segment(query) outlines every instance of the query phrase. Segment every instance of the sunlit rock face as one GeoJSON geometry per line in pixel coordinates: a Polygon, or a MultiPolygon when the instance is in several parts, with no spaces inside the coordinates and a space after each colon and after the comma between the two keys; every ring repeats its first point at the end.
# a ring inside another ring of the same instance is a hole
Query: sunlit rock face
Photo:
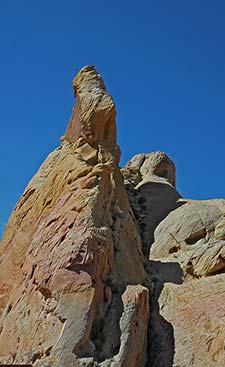
{"type": "Polygon", "coordinates": [[[102,78],[92,66],[87,66],[79,72],[73,82],[76,99],[76,103],[62,145],[49,155],[26,189],[11,216],[3,238],[0,268],[1,310],[0,363],[31,363],[35,366],[69,366],[103,365],[128,366],[143,365],[145,361],[149,312],[148,289],[143,286],[145,274],[141,249],[141,241],[123,183],[123,179],[118,167],[119,151],[116,140],[115,106],[111,96],[107,93],[102,78]]]}
{"type": "Polygon", "coordinates": [[[163,152],[144,153],[136,155],[120,171],[118,167],[120,152],[116,137],[116,109],[112,97],[108,94],[102,78],[93,66],[86,66],[78,72],[73,81],[76,104],[60,146],[50,154],[30,182],[11,215],[2,240],[0,263],[0,363],[11,364],[29,363],[36,367],[201,367],[209,366],[220,367],[225,365],[225,275],[225,200],[211,200],[201,201],[185,199],[176,191],[176,179],[175,166],[171,159],[163,152]]]}

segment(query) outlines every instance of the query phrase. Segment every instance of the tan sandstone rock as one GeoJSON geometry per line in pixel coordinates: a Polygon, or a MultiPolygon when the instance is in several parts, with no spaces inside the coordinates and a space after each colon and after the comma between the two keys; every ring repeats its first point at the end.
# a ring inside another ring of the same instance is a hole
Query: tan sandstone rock
{"type": "Polygon", "coordinates": [[[225,243],[223,235],[223,230],[225,207],[225,200],[187,201],[181,207],[176,210],[171,212],[159,225],[156,229],[154,234],[155,240],[151,248],[151,260],[160,260],[168,262],[172,261],[179,262],[185,275],[189,274],[196,277],[215,274],[225,269],[225,243]]]}
{"type": "Polygon", "coordinates": [[[152,153],[148,153],[138,154],[128,161],[123,171],[126,175],[126,171],[128,171],[128,177],[136,175],[140,177],[139,181],[141,186],[145,182],[166,182],[170,183],[175,188],[176,176],[176,171],[175,166],[171,159],[164,153],[159,151],[157,151],[152,153]]]}
{"type": "Polygon", "coordinates": [[[141,367],[145,359],[145,347],[147,343],[148,303],[148,289],[137,285],[143,284],[145,277],[140,239],[123,183],[122,176],[118,168],[119,150],[116,141],[115,108],[112,98],[107,93],[101,77],[91,65],[82,69],[73,81],[76,103],[71,119],[61,146],[49,155],[26,189],[11,216],[3,237],[0,262],[0,307],[1,313],[0,332],[0,363],[33,363],[33,366],[48,367],[102,366],[106,360],[118,359],[118,366],[127,366],[133,360],[137,361],[136,365],[141,367]],[[135,322],[140,313],[145,321],[135,322]],[[133,335],[137,335],[140,341],[134,344],[133,335]],[[113,327],[108,333],[109,319],[113,327]]]}
{"type": "MultiPolygon", "coordinates": [[[[221,367],[225,365],[225,355],[224,351],[225,343],[225,288],[224,275],[217,275],[215,276],[187,282],[181,285],[177,285],[170,283],[165,283],[159,299],[159,310],[160,316],[170,324],[173,329],[173,346],[174,350],[173,363],[173,367],[184,367],[188,366],[201,367],[221,367]]],[[[152,366],[160,366],[157,363],[152,366]]]]}
{"type": "Polygon", "coordinates": [[[182,199],[175,189],[175,168],[173,163],[164,153],[156,152],[147,154],[140,154],[132,158],[122,171],[124,176],[126,189],[138,223],[145,255],[151,260],[147,266],[151,281],[150,316],[148,346],[148,358],[146,367],[217,367],[225,365],[225,337],[224,330],[225,320],[224,285],[225,259],[225,200],[208,200],[202,201],[182,199]]]}
{"type": "Polygon", "coordinates": [[[28,185],[12,214],[3,237],[0,256],[0,363],[11,364],[31,363],[35,367],[222,367],[225,363],[225,200],[208,200],[202,201],[183,199],[175,189],[175,165],[165,153],[157,152],[135,155],[120,172],[118,166],[120,151],[116,143],[116,109],[112,98],[107,92],[103,80],[93,66],[85,66],[72,81],[76,102],[61,146],[51,153],[28,185]]]}
{"type": "Polygon", "coordinates": [[[173,210],[182,205],[178,200],[181,196],[175,189],[175,183],[176,179],[175,172],[175,165],[165,153],[157,151],[152,153],[136,155],[128,162],[122,171],[124,178],[127,191],[137,220],[139,225],[139,230],[142,238],[144,254],[148,257],[150,248],[154,240],[153,233],[157,225],[173,210]]]}
{"type": "Polygon", "coordinates": [[[225,272],[225,242],[223,234],[225,206],[225,200],[192,201],[183,199],[183,205],[170,213],[157,227],[154,233],[154,242],[150,251],[151,266],[156,272],[156,290],[153,297],[151,307],[151,317],[149,330],[150,338],[156,338],[156,344],[150,346],[150,354],[153,361],[152,366],[197,367],[217,367],[225,365],[225,335],[224,331],[225,317],[225,290],[224,285],[225,278],[223,274],[217,275],[225,272]],[[164,342],[166,336],[168,342],[166,348],[164,342]]]}

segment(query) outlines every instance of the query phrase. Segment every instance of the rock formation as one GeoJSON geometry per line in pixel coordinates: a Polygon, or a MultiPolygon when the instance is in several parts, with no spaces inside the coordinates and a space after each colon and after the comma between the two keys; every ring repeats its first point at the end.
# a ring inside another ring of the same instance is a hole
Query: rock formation
{"type": "Polygon", "coordinates": [[[123,183],[123,179],[118,167],[119,149],[116,144],[115,107],[112,98],[107,94],[103,81],[94,68],[87,66],[80,71],[73,82],[77,104],[74,110],[61,146],[49,155],[24,192],[9,220],[3,239],[0,269],[1,289],[1,310],[0,363],[25,363],[32,362],[34,366],[84,366],[88,365],[115,366],[132,366],[144,364],[149,310],[148,289],[143,286],[145,278],[141,248],[141,241],[123,183]]]}
{"type": "Polygon", "coordinates": [[[166,154],[161,152],[155,152],[148,154],[140,154],[133,157],[126,165],[122,171],[125,179],[124,183],[128,193],[130,201],[134,210],[135,216],[141,230],[141,234],[143,245],[143,252],[146,257],[148,257],[149,251],[154,239],[154,231],[157,225],[173,210],[179,207],[181,204],[178,200],[181,196],[175,189],[175,167],[172,161],[168,158],[166,154]]]}
{"type": "Polygon", "coordinates": [[[142,238],[144,255],[149,258],[148,269],[148,275],[151,280],[150,309],[150,315],[148,339],[148,357],[146,367],[193,367],[213,366],[217,367],[225,365],[225,334],[224,330],[225,320],[225,276],[221,273],[225,273],[225,200],[205,200],[201,201],[184,199],[178,194],[175,188],[175,169],[173,164],[165,154],[160,152],[137,155],[129,161],[123,170],[127,191],[137,220],[139,231],[142,238]]]}
{"type": "Polygon", "coordinates": [[[175,166],[165,153],[157,152],[134,156],[121,171],[118,167],[120,151],[116,143],[116,109],[112,98],[107,92],[103,80],[93,66],[86,66],[79,72],[73,81],[76,103],[60,147],[51,153],[28,185],[10,218],[2,240],[0,263],[0,363],[31,363],[36,367],[150,367],[225,366],[225,331],[224,281],[225,257],[225,200],[194,201],[183,199],[175,188],[175,166]]]}

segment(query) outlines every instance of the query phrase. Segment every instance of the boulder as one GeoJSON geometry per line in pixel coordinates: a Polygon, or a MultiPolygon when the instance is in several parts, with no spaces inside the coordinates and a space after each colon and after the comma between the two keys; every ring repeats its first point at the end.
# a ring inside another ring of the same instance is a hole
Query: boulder
{"type": "Polygon", "coordinates": [[[154,241],[153,233],[158,224],[173,210],[182,205],[179,199],[181,196],[176,190],[175,185],[176,183],[175,166],[171,159],[164,153],[158,151],[153,153],[143,154],[138,154],[128,161],[122,171],[124,178],[125,185],[137,221],[139,226],[139,231],[142,238],[144,255],[148,257],[151,246],[154,241]]]}
{"type": "Polygon", "coordinates": [[[150,260],[155,260],[179,262],[183,270],[185,276],[200,277],[215,274],[225,270],[225,242],[223,233],[224,229],[225,200],[186,201],[184,205],[172,212],[159,224],[154,233],[155,240],[151,248],[150,260]]]}

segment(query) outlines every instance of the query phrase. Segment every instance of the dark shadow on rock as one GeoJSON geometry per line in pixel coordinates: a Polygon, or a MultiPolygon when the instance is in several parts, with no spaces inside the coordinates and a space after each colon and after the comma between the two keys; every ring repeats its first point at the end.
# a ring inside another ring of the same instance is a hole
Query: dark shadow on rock
{"type": "Polygon", "coordinates": [[[176,190],[173,186],[162,180],[161,182],[157,181],[151,181],[143,183],[136,189],[133,184],[129,182],[126,187],[131,205],[138,224],[143,246],[142,250],[146,260],[147,274],[148,272],[150,281],[149,288],[151,289],[150,300],[150,318],[148,332],[147,361],[145,367],[172,367],[174,356],[174,332],[172,324],[170,323],[160,315],[159,298],[165,283],[183,284],[183,272],[178,262],[148,261],[152,244],[154,241],[154,232],[156,228],[168,215],[171,211],[175,210],[186,203],[186,202],[176,190]]]}
{"type": "Polygon", "coordinates": [[[142,208],[143,214],[140,221],[140,226],[142,230],[143,247],[144,247],[143,251],[145,256],[149,255],[150,248],[154,241],[154,231],[160,222],[165,219],[170,212],[176,209],[185,204],[185,201],[179,201],[179,199],[182,199],[181,195],[170,185],[166,183],[154,182],[147,182],[140,186],[137,191],[138,196],[142,198],[142,208]]]}
{"type": "Polygon", "coordinates": [[[148,335],[147,362],[145,367],[172,367],[174,358],[175,349],[174,332],[172,324],[170,323],[160,315],[159,298],[164,286],[164,283],[170,282],[176,284],[182,284],[183,280],[183,272],[179,264],[179,263],[168,262],[163,263],[159,261],[150,261],[149,266],[151,275],[151,279],[154,285],[151,297],[150,298],[150,318],[148,330],[148,335]]]}
{"type": "Polygon", "coordinates": [[[102,362],[107,359],[113,358],[119,351],[121,342],[120,338],[121,338],[120,320],[122,316],[124,310],[122,300],[122,295],[112,293],[112,300],[103,319],[94,321],[90,338],[95,346],[95,361],[102,362]]]}
{"type": "Polygon", "coordinates": [[[183,282],[183,275],[184,277],[183,271],[179,263],[177,262],[166,262],[156,261],[150,260],[149,263],[150,267],[155,274],[156,274],[158,279],[157,280],[162,283],[168,283],[168,282],[176,284],[182,284],[183,282]]]}

